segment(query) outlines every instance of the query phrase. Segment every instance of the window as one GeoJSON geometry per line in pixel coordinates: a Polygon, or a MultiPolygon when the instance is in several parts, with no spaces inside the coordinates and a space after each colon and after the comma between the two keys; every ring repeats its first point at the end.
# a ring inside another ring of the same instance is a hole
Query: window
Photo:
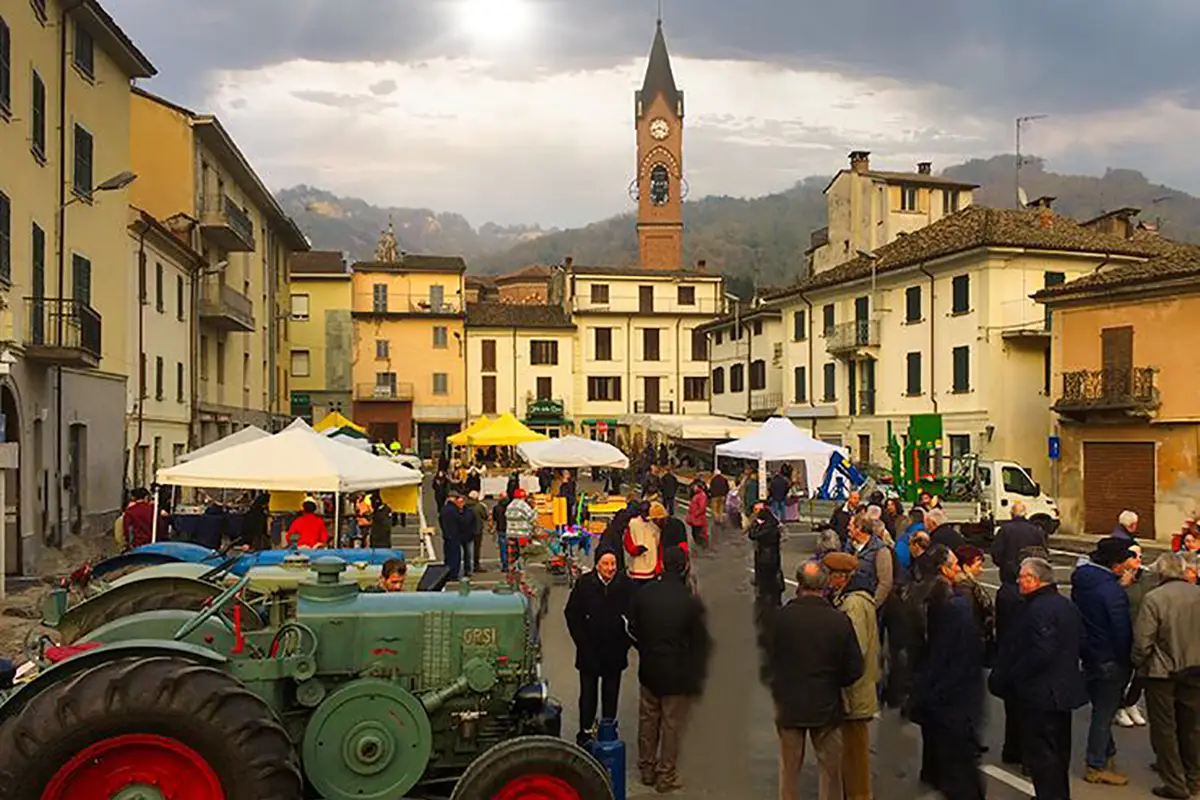
{"type": "Polygon", "coordinates": [[[177,319],[181,321],[185,320],[185,309],[186,293],[185,284],[182,276],[176,276],[177,319]]]}
{"type": "Polygon", "coordinates": [[[173,458],[172,465],[179,464],[182,457],[185,453],[185,445],[181,443],[172,444],[172,452],[173,458]]]}
{"type": "Polygon", "coordinates": [[[93,188],[93,136],[87,131],[76,123],[74,127],[74,162],[73,189],[75,193],[83,197],[90,198],[93,188]]]}
{"type": "Polygon", "coordinates": [[[497,413],[497,377],[494,375],[482,375],[481,393],[482,395],[482,413],[493,415],[497,413]]]}
{"type": "Polygon", "coordinates": [[[161,314],[165,309],[164,272],[162,262],[156,262],[156,309],[161,314]]]}
{"type": "Polygon", "coordinates": [[[702,401],[708,399],[707,390],[707,377],[684,377],[684,401],[702,401]]]}
{"type": "Polygon", "coordinates": [[[958,190],[952,189],[944,189],[942,193],[943,207],[943,213],[947,215],[957,212],[960,206],[960,195],[958,190]]]}
{"type": "Polygon", "coordinates": [[[754,360],[750,366],[750,390],[755,391],[762,390],[766,388],[767,381],[766,376],[766,364],[764,360],[754,360]]]}
{"type": "Polygon", "coordinates": [[[970,350],[969,346],[954,347],[952,352],[953,368],[953,391],[957,393],[963,393],[970,390],[970,379],[969,375],[970,369],[970,350]]]}
{"type": "Polygon", "coordinates": [[[807,375],[805,366],[798,366],[794,368],[794,402],[799,403],[803,403],[807,402],[807,375]]]}
{"type": "Polygon", "coordinates": [[[386,284],[374,284],[372,296],[373,302],[373,311],[376,313],[386,313],[388,310],[388,296],[386,284]]]}
{"type": "Polygon", "coordinates": [[[155,372],[155,398],[160,401],[164,399],[164,359],[160,356],[156,357],[155,372]]]}
{"type": "Polygon", "coordinates": [[[310,319],[310,296],[307,294],[292,294],[290,299],[291,303],[291,319],[298,321],[302,321],[310,319]]]}
{"type": "Polygon", "coordinates": [[[901,211],[919,211],[919,191],[917,187],[913,185],[902,185],[900,189],[901,201],[901,211]]]}
{"type": "Polygon", "coordinates": [[[836,400],[836,365],[832,363],[823,364],[823,402],[832,402],[836,400]]]}
{"type": "Polygon", "coordinates": [[[549,400],[552,398],[553,391],[552,386],[552,378],[547,376],[537,377],[536,386],[536,397],[538,401],[549,400]]]}
{"type": "Polygon", "coordinates": [[[654,313],[654,286],[639,286],[639,314],[650,314],[654,313]]]}
{"type": "Polygon", "coordinates": [[[952,314],[964,314],[970,312],[970,279],[969,275],[959,275],[952,278],[952,314]]]}
{"type": "Polygon", "coordinates": [[[145,353],[139,353],[139,400],[144,400],[146,396],[147,378],[147,358],[145,353]]]}
{"type": "Polygon", "coordinates": [[[858,459],[859,463],[867,464],[871,464],[871,440],[869,434],[858,434],[858,459]]]}
{"type": "Polygon", "coordinates": [[[433,347],[436,349],[446,349],[448,346],[448,330],[446,326],[434,326],[432,330],[433,336],[433,347]]]}
{"type": "Polygon", "coordinates": [[[448,384],[448,373],[434,373],[432,377],[433,379],[433,394],[438,395],[445,395],[449,393],[448,384]]]}
{"type": "Polygon", "coordinates": [[[72,255],[72,283],[73,299],[90,306],[91,294],[90,290],[91,282],[91,260],[77,254],[72,255]]]}
{"type": "Polygon", "coordinates": [[[375,342],[376,360],[387,360],[390,356],[390,340],[384,339],[377,339],[375,342]]]}
{"type": "Polygon", "coordinates": [[[741,324],[736,324],[729,329],[730,341],[736,341],[742,339],[743,329],[741,324]]]}
{"type": "Polygon", "coordinates": [[[1036,497],[1039,489],[1024,471],[1015,467],[1008,466],[1001,469],[1001,479],[1005,492],[1019,494],[1031,497],[1036,497]]]}
{"type": "Polygon", "coordinates": [[[678,304],[681,306],[696,306],[695,287],[687,286],[679,286],[677,292],[678,304]]]}
{"type": "Polygon", "coordinates": [[[291,353],[291,374],[295,377],[309,377],[311,369],[310,358],[310,353],[306,350],[293,350],[291,353]]]}
{"type": "Polygon", "coordinates": [[[952,472],[957,470],[962,459],[970,453],[970,436],[966,434],[950,434],[948,438],[950,450],[950,468],[952,472]]]}
{"type": "Polygon", "coordinates": [[[715,331],[714,338],[714,343],[718,346],[722,344],[723,338],[723,331],[719,329],[715,331]]]}
{"type": "Polygon", "coordinates": [[[0,191],[0,279],[7,283],[11,281],[11,204],[7,195],[0,191]]]}
{"type": "Polygon", "coordinates": [[[922,394],[922,354],[919,352],[909,352],[906,356],[906,395],[911,396],[916,396],[922,394]]]}
{"type": "Polygon", "coordinates": [[[802,310],[794,312],[793,319],[793,341],[802,341],[806,339],[807,335],[807,327],[806,312],[802,310]]]}
{"type": "MultiPolygon", "coordinates": [[[[40,298],[45,296],[45,231],[34,222],[31,229],[32,261],[32,284],[31,289],[33,297],[40,298]]],[[[37,341],[40,341],[43,321],[35,321],[35,331],[38,335],[37,341]]],[[[2,253],[2,244],[0,244],[0,253],[2,253]]],[[[40,319],[40,314],[35,320],[40,319]]],[[[1,193],[0,198],[4,198],[1,193]]]]}
{"type": "Polygon", "coordinates": [[[707,335],[702,331],[694,329],[691,333],[691,361],[707,361],[708,357],[708,348],[707,335]]]}
{"type": "Polygon", "coordinates": [[[745,384],[744,365],[740,364],[735,364],[730,369],[729,381],[730,385],[730,391],[734,393],[739,393],[745,391],[745,384]]]}
{"type": "Polygon", "coordinates": [[[185,401],[185,375],[184,364],[181,362],[177,362],[176,377],[176,389],[177,387],[176,398],[177,402],[182,403],[185,401]]]}
{"type": "Polygon", "coordinates": [[[712,375],[712,391],[714,395],[723,394],[725,390],[725,369],[722,367],[713,368],[712,375]]]}
{"type": "Polygon", "coordinates": [[[31,125],[31,149],[37,159],[41,163],[45,163],[46,157],[46,91],[44,81],[35,70],[32,74],[31,125]]]}
{"type": "Polygon", "coordinates": [[[643,360],[648,361],[656,361],[660,360],[660,330],[656,328],[645,328],[643,331],[643,360]]]}
{"type": "Polygon", "coordinates": [[[46,0],[31,0],[31,4],[40,22],[44,23],[48,21],[47,8],[47,4],[46,0]]]}
{"type": "Polygon", "coordinates": [[[209,377],[209,359],[208,336],[201,336],[199,348],[200,362],[200,379],[207,381],[209,377]]]}
{"type": "Polygon", "coordinates": [[[595,360],[600,361],[613,361],[612,328],[595,328],[595,360]]]}
{"type": "Polygon", "coordinates": [[[588,377],[587,382],[588,401],[608,402],[609,401],[621,401],[621,377],[588,377]]]}
{"type": "Polygon", "coordinates": [[[73,62],[76,68],[86,77],[90,79],[94,79],[94,43],[91,33],[76,20],[74,26],[74,39],[73,62]]]}
{"type": "Polygon", "coordinates": [[[602,305],[606,305],[610,302],[609,297],[609,286],[606,284],[592,284],[590,287],[590,300],[592,304],[602,305]]]}
{"type": "Polygon", "coordinates": [[[823,332],[826,337],[831,335],[836,324],[835,311],[835,306],[832,304],[827,304],[822,308],[823,316],[823,332]]]}
{"type": "Polygon", "coordinates": [[[922,294],[920,286],[911,286],[906,289],[905,294],[905,321],[908,323],[916,323],[922,320],[922,294]]]}
{"type": "MultiPolygon", "coordinates": [[[[1049,288],[1049,287],[1061,285],[1065,282],[1065,274],[1061,272],[1046,272],[1044,275],[1044,287],[1049,288]]],[[[1052,327],[1052,313],[1051,309],[1048,305],[1045,310],[1045,314],[1044,323],[1046,331],[1050,331],[1052,327]]]]}
{"type": "Polygon", "coordinates": [[[435,313],[440,313],[446,310],[446,306],[444,298],[444,293],[445,287],[439,284],[430,286],[429,304],[431,311],[435,313]]]}
{"type": "Polygon", "coordinates": [[[558,341],[554,340],[530,340],[530,363],[533,365],[558,365],[558,341]]]}
{"type": "Polygon", "coordinates": [[[11,110],[11,35],[9,27],[4,20],[0,17],[0,116],[7,118],[11,110]]]}
{"type": "Polygon", "coordinates": [[[763,324],[762,320],[754,320],[752,327],[753,335],[757,336],[761,336],[763,332],[763,324]]]}
{"type": "Polygon", "coordinates": [[[497,372],[497,341],[488,339],[481,342],[481,370],[484,372],[497,372]]]}
{"type": "Polygon", "coordinates": [[[377,372],[374,393],[375,397],[386,397],[390,398],[396,396],[397,378],[396,373],[392,372],[377,372]]]}

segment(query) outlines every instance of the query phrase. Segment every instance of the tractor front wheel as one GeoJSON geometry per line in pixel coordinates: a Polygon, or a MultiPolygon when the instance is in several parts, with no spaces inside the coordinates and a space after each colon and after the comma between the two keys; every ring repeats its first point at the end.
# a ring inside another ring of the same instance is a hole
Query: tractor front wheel
{"type": "Polygon", "coordinates": [[[608,775],[595,759],[575,745],[553,737],[527,736],[505,741],[487,750],[471,764],[455,786],[451,800],[612,800],[613,794],[608,775]]]}
{"type": "Polygon", "coordinates": [[[172,657],[122,658],[90,668],[40,692],[21,713],[0,727],[0,800],[101,800],[129,796],[186,800],[301,800],[302,783],[293,746],[268,705],[223,671],[172,657]]]}

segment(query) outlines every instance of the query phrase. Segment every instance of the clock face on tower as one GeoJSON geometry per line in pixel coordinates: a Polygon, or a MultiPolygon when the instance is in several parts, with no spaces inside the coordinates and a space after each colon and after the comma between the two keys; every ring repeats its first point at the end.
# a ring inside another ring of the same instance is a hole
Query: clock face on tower
{"type": "Polygon", "coordinates": [[[657,140],[663,140],[669,135],[670,131],[669,123],[664,119],[660,117],[652,120],[649,126],[649,131],[652,137],[657,140]]]}

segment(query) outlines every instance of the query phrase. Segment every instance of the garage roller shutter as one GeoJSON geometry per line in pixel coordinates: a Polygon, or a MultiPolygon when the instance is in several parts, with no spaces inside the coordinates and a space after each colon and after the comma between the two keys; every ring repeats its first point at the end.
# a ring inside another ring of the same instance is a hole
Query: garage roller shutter
{"type": "Polygon", "coordinates": [[[1083,464],[1085,519],[1086,533],[1106,534],[1116,526],[1118,515],[1125,509],[1134,510],[1139,516],[1139,538],[1153,538],[1155,529],[1154,511],[1156,498],[1155,475],[1155,443],[1085,443],[1083,464]]]}

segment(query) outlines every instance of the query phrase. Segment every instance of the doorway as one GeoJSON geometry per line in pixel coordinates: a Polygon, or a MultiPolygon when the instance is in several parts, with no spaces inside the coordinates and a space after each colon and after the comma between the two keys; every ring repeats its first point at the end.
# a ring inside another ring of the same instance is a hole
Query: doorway
{"type": "Polygon", "coordinates": [[[658,377],[646,377],[644,380],[644,413],[653,414],[660,413],[661,391],[661,379],[658,377]]]}
{"type": "MultiPolygon", "coordinates": [[[[5,507],[0,510],[5,516],[5,539],[0,545],[5,547],[6,574],[21,574],[23,552],[21,530],[21,468],[13,470],[5,470],[3,474],[5,497],[5,507]]],[[[6,385],[0,387],[0,413],[3,417],[3,442],[20,443],[21,427],[17,399],[10,386],[6,385]]],[[[21,447],[19,454],[18,466],[22,463],[25,456],[25,448],[21,447]]]]}

